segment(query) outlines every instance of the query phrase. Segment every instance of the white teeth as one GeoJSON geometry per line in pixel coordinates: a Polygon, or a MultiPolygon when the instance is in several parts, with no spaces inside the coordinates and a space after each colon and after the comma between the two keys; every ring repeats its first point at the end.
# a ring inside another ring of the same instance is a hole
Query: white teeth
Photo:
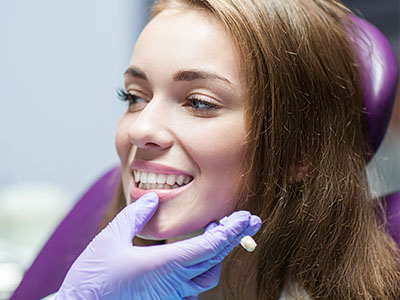
{"type": "Polygon", "coordinates": [[[184,185],[189,183],[194,178],[191,176],[182,174],[178,175],[169,174],[159,174],[151,172],[147,172],[139,170],[134,170],[134,179],[137,184],[138,182],[138,188],[145,189],[164,189],[177,188],[184,185]]]}
{"type": "Polygon", "coordinates": [[[166,181],[166,175],[164,174],[159,174],[157,178],[157,183],[162,184],[164,184],[166,181]]]}
{"type": "Polygon", "coordinates": [[[141,183],[143,182],[139,183],[138,188],[143,190],[158,189],[168,189],[175,188],[180,187],[176,184],[172,186],[167,184],[157,184],[151,183],[153,184],[147,183],[141,183]]]}
{"type": "Polygon", "coordinates": [[[172,185],[174,184],[176,180],[176,176],[174,175],[168,175],[166,182],[167,184],[172,185]]]}
{"type": "Polygon", "coordinates": [[[139,182],[140,180],[140,170],[134,170],[134,172],[135,182],[139,182]]]}
{"type": "Polygon", "coordinates": [[[147,179],[147,183],[155,184],[157,181],[157,175],[154,173],[148,173],[147,179]]]}
{"type": "Polygon", "coordinates": [[[143,183],[147,183],[147,173],[145,172],[141,172],[140,182],[143,183]]]}
{"type": "Polygon", "coordinates": [[[182,185],[184,181],[184,176],[183,175],[179,175],[176,180],[176,182],[178,185],[182,185]]]}

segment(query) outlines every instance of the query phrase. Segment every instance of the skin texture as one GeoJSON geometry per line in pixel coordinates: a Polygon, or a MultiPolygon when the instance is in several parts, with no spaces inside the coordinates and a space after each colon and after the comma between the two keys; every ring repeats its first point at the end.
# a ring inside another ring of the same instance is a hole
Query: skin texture
{"type": "Polygon", "coordinates": [[[136,200],[130,196],[133,183],[131,163],[136,160],[165,165],[191,175],[195,178],[186,189],[176,197],[167,201],[160,200],[159,209],[139,234],[142,238],[159,240],[179,237],[201,230],[211,221],[218,220],[232,212],[237,201],[242,173],[240,168],[244,151],[245,138],[244,101],[243,97],[244,91],[238,57],[233,42],[227,33],[217,21],[200,10],[176,10],[168,9],[153,18],[143,31],[136,45],[129,67],[144,73],[146,78],[127,71],[125,75],[125,90],[129,97],[136,96],[135,101],[131,102],[127,111],[122,117],[117,131],[116,146],[123,170],[122,179],[125,196],[129,203],[136,200]],[[198,70],[214,74],[205,78],[182,77],[176,78],[179,71],[198,70]]]}

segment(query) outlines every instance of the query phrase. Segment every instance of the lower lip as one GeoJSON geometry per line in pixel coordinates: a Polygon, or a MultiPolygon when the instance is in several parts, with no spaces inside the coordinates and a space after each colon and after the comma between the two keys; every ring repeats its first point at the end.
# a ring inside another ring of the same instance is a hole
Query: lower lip
{"type": "Polygon", "coordinates": [[[147,190],[139,189],[135,181],[132,182],[132,185],[130,193],[131,198],[135,201],[136,200],[147,193],[151,192],[155,192],[158,196],[160,202],[163,202],[171,200],[175,198],[188,189],[191,184],[193,183],[194,179],[191,182],[181,187],[172,189],[149,189],[147,190]]]}

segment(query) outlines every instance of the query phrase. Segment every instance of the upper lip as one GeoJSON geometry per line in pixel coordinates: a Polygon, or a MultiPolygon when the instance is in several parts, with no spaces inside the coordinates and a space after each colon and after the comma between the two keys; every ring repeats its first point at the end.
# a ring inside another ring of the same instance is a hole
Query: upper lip
{"type": "Polygon", "coordinates": [[[177,169],[163,164],[152,162],[140,160],[134,160],[131,164],[131,170],[139,170],[149,172],[165,174],[169,174],[178,175],[183,174],[193,176],[190,172],[182,170],[177,169]]]}

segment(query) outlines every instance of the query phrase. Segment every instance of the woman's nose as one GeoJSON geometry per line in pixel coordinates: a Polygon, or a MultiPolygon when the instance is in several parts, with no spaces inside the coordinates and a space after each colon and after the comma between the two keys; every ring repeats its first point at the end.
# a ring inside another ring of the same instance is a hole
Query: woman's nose
{"type": "Polygon", "coordinates": [[[134,113],[136,116],[130,125],[128,132],[131,143],[142,149],[166,149],[172,146],[173,142],[173,134],[170,129],[170,125],[169,115],[166,103],[160,99],[153,99],[140,111],[134,113]]]}

